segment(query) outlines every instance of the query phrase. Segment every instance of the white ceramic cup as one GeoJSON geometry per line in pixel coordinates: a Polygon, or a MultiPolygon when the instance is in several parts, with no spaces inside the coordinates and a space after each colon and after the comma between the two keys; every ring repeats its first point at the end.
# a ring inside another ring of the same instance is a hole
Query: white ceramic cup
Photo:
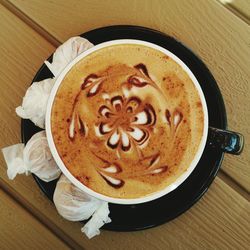
{"type": "Polygon", "coordinates": [[[197,80],[186,64],[175,55],[166,49],[152,43],[147,42],[139,40],[125,39],[120,40],[115,40],[99,44],[89,49],[81,54],[70,63],[66,67],[61,73],[57,79],[51,92],[48,102],[47,106],[46,119],[46,132],[49,146],[52,154],[56,162],[64,175],[76,186],[83,191],[87,193],[92,196],[105,201],[118,204],[137,204],[146,202],[154,200],[167,194],[175,189],[185,181],[195,168],[197,164],[200,159],[206,144],[207,137],[208,131],[208,114],[207,107],[204,95],[200,86],[197,80]],[[75,178],[69,171],[64,164],[59,155],[57,151],[54,143],[52,134],[51,129],[51,123],[50,121],[53,102],[57,92],[58,88],[65,76],[74,65],[83,58],[97,50],[110,46],[118,44],[137,44],[146,46],[160,51],[170,57],[182,67],[186,72],[192,80],[199,94],[202,105],[204,116],[204,126],[202,138],[198,149],[191,163],[185,172],[174,182],[160,191],[138,198],[128,199],[115,198],[103,195],[92,190],[87,187],[75,178]]]}

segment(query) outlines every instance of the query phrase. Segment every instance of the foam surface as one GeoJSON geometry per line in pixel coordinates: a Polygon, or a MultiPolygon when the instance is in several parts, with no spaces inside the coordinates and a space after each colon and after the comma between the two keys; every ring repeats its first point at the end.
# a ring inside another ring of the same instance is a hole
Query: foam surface
{"type": "Polygon", "coordinates": [[[94,52],[81,60],[71,69],[62,81],[53,104],[51,122],[53,138],[60,157],[70,172],[86,186],[97,192],[108,196],[122,198],[138,198],[160,190],[170,184],[187,169],[198,149],[203,134],[204,116],[201,102],[197,91],[192,81],[184,70],[173,60],[161,52],[141,45],[115,45],[94,52]]]}

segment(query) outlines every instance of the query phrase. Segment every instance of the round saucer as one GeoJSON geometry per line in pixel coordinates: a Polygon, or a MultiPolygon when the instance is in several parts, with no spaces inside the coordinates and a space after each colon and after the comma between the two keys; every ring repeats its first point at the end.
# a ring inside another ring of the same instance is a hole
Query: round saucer
{"type": "MultiPolygon", "coordinates": [[[[166,195],[153,201],[136,205],[122,205],[110,204],[110,215],[112,222],[103,226],[104,229],[119,231],[127,231],[140,230],[153,227],[164,223],[175,218],[187,210],[202,197],[214,179],[220,167],[224,154],[206,145],[205,149],[201,158],[195,169],[185,182],[180,185],[177,189],[166,195]]],[[[204,93],[208,108],[209,120],[209,126],[226,129],[227,121],[225,108],[222,96],[214,78],[206,66],[193,52],[178,41],[173,38],[154,30],[142,27],[121,25],[122,26],[112,26],[96,29],[82,34],[81,36],[87,39],[94,44],[98,44],[107,41],[119,39],[137,39],[151,42],[166,48],[180,58],[191,70],[199,82],[204,93]]],[[[25,144],[33,134],[41,130],[37,127],[29,120],[22,120],[21,125],[22,140],[25,144]]],[[[34,177],[38,185],[51,201],[53,200],[53,195],[57,180],[48,183],[44,182],[34,175],[34,177]]],[[[53,76],[44,63],[37,73],[33,81],[39,81],[53,76]]]]}

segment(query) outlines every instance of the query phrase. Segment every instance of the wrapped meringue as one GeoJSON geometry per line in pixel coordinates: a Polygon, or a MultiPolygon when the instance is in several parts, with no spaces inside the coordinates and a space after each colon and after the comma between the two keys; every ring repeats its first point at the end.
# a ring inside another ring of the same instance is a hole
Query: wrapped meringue
{"type": "Polygon", "coordinates": [[[73,37],[66,41],[65,43],[58,47],[53,55],[53,59],[52,63],[45,61],[45,63],[52,73],[54,74],[55,78],[49,78],[39,82],[34,82],[28,89],[23,99],[22,105],[16,108],[16,112],[20,117],[25,119],[29,119],[37,126],[41,128],[45,128],[45,117],[48,99],[52,88],[56,79],[62,70],[77,56],[84,51],[94,46],[94,45],[87,40],[83,38],[79,37],[73,37]]]}
{"type": "Polygon", "coordinates": [[[60,74],[63,69],[75,58],[80,54],[90,48],[94,46],[94,45],[87,40],[81,37],[77,36],[78,37],[73,37],[69,39],[56,49],[55,53],[53,55],[53,59],[52,63],[45,61],[46,65],[56,78],[59,74],[60,74]]]}
{"type": "Polygon", "coordinates": [[[22,106],[20,106],[16,108],[16,112],[20,117],[25,119],[29,119],[37,126],[41,128],[45,128],[45,117],[47,104],[49,96],[55,80],[51,78],[38,82],[34,82],[27,90],[25,95],[23,99],[22,106]]]}
{"type": "Polygon", "coordinates": [[[103,202],[101,206],[96,210],[92,217],[85,225],[81,230],[82,232],[86,234],[86,235],[89,239],[95,236],[100,234],[100,232],[99,228],[100,228],[106,223],[110,223],[111,221],[112,220],[108,217],[109,211],[109,207],[107,202],[103,202]]]}
{"type": "Polygon", "coordinates": [[[59,214],[66,219],[72,221],[79,221],[86,220],[92,216],[92,217],[81,230],[90,238],[100,233],[99,228],[105,224],[111,222],[111,220],[109,217],[109,212],[108,203],[104,201],[99,200],[93,197],[82,191],[71,183],[63,174],[57,183],[53,198],[56,207],[59,214]]]}
{"type": "Polygon", "coordinates": [[[49,149],[46,136],[45,131],[40,131],[31,137],[31,138],[26,145],[22,144],[18,144],[4,148],[2,150],[5,160],[7,164],[7,174],[10,179],[14,179],[17,174],[24,174],[24,172],[27,176],[30,172],[34,174],[44,181],[48,182],[58,178],[60,176],[61,172],[53,158],[49,149]]]}

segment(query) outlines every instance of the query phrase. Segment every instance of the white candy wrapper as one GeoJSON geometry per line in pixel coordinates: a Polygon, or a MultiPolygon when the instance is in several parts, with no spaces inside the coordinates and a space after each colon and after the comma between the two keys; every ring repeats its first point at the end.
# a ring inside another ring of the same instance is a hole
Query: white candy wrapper
{"type": "Polygon", "coordinates": [[[89,219],[91,215],[92,217],[85,225],[81,230],[86,234],[89,239],[100,233],[99,228],[105,224],[111,222],[111,220],[109,217],[109,212],[108,203],[104,201],[99,200],[93,197],[82,191],[71,183],[63,174],[57,183],[53,198],[56,207],[59,214],[66,219],[72,221],[80,221],[89,219]]]}
{"type": "Polygon", "coordinates": [[[79,37],[73,37],[68,40],[56,49],[53,55],[53,59],[52,63],[45,61],[45,63],[52,73],[54,74],[55,78],[49,78],[39,82],[34,82],[28,89],[23,99],[22,105],[16,108],[16,112],[18,116],[25,119],[29,119],[37,126],[41,128],[45,128],[45,118],[48,99],[52,88],[56,79],[60,73],[73,59],[86,50],[94,46],[94,45],[87,40],[83,38],[79,37]]]}
{"type": "Polygon", "coordinates": [[[85,226],[81,228],[81,231],[86,234],[86,235],[89,239],[95,236],[100,234],[100,230],[99,229],[106,223],[110,223],[111,221],[112,220],[108,217],[109,211],[109,207],[107,202],[103,202],[101,206],[96,210],[92,217],[85,225],[85,226]]]}
{"type": "Polygon", "coordinates": [[[2,150],[5,160],[7,164],[7,174],[10,179],[14,179],[17,174],[21,174],[25,173],[27,176],[30,172],[34,174],[44,181],[47,182],[54,180],[60,176],[61,172],[53,158],[49,149],[45,131],[40,131],[31,137],[31,138],[26,145],[22,144],[18,144],[4,148],[2,150]]]}
{"type": "Polygon", "coordinates": [[[16,108],[16,112],[20,117],[25,119],[29,119],[37,126],[41,128],[45,128],[45,117],[47,104],[50,93],[55,81],[55,79],[50,78],[39,82],[34,82],[27,90],[25,95],[23,99],[22,106],[20,106],[16,108]]]}
{"type": "Polygon", "coordinates": [[[94,46],[94,45],[87,40],[81,37],[77,36],[78,37],[73,37],[69,39],[56,49],[55,53],[53,55],[53,59],[52,63],[45,61],[46,65],[56,78],[59,74],[60,74],[63,69],[75,58],[80,54],[90,48],[94,46]]]}

